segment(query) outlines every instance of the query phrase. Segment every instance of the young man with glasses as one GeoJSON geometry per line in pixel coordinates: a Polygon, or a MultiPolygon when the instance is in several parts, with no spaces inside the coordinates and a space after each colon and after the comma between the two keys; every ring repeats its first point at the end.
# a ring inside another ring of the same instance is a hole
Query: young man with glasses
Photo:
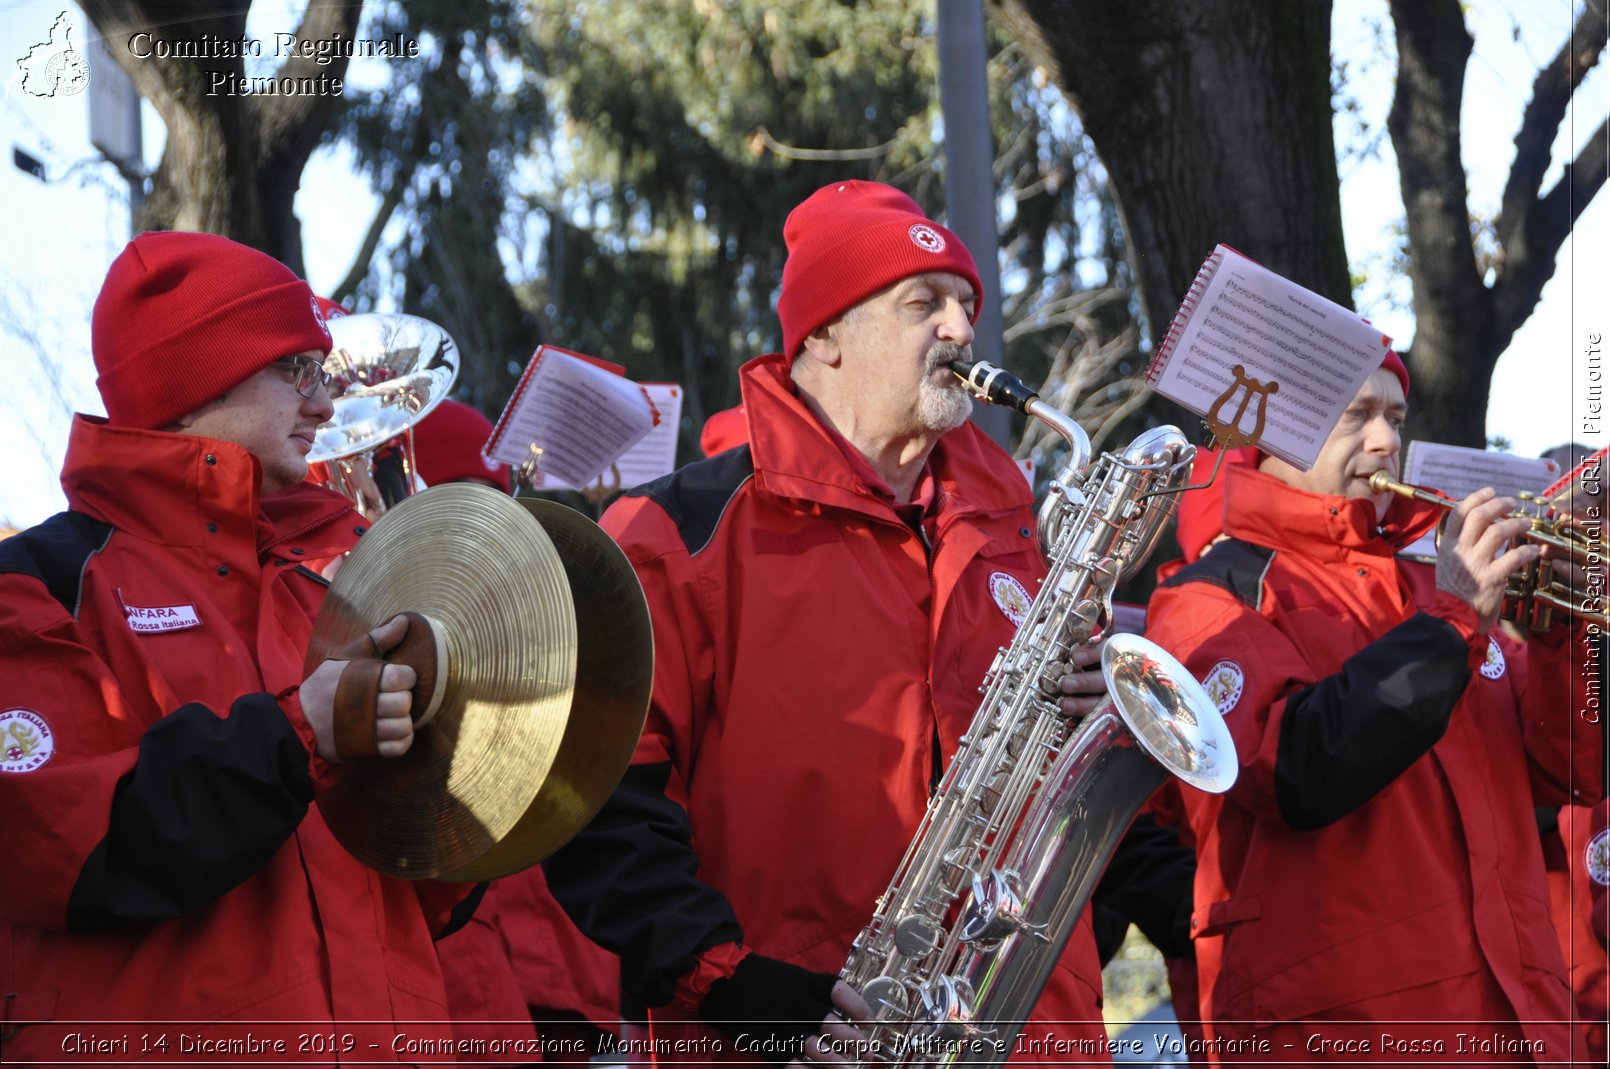
{"type": "MultiPolygon", "coordinates": [[[[344,704],[343,714],[373,718],[372,738],[343,753],[334,739],[335,689],[350,660],[330,660],[305,675],[302,661],[326,583],[302,562],[340,555],[364,530],[345,498],[304,482],[315,430],[333,412],[321,364],[331,340],[307,284],[267,255],[210,234],[155,233],[138,236],[113,263],[94,310],[91,342],[107,417],[76,416],[62,478],[71,510],[0,544],[0,793],[13,863],[0,876],[7,944],[1,963],[6,1059],[43,1061],[92,1050],[131,1062],[208,1051],[290,1062],[394,1058],[395,1037],[448,1036],[447,1027],[393,1022],[443,1021],[447,1009],[431,937],[445,925],[457,891],[380,877],[346,854],[309,803],[344,756],[398,756],[411,746],[409,666],[383,668],[377,694],[344,704]],[[98,1038],[112,1047],[83,1047],[91,1020],[156,1022],[98,1038]]],[[[376,654],[401,641],[401,618],[371,632],[376,654]]]]}

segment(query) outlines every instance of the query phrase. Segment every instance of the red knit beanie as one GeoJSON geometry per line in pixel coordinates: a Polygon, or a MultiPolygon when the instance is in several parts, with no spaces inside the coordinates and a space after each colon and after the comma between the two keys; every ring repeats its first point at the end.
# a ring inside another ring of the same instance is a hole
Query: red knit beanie
{"type": "Polygon", "coordinates": [[[904,278],[928,272],[948,272],[967,278],[977,298],[972,317],[975,322],[984,297],[974,259],[955,233],[929,220],[910,197],[889,185],[865,181],[844,181],[821,188],[795,208],[785,222],[784,235],[787,252],[777,312],[784,332],[783,354],[792,360],[811,331],[832,320],[863,299],[904,278]]]}
{"type": "Polygon", "coordinates": [[[316,350],[328,353],[332,342],[311,289],[288,268],[261,252],[217,235],[179,232],[155,232],[138,235],[112,263],[93,311],[92,352],[99,375],[97,384],[112,425],[157,430],[226,392],[280,357],[316,350]]]}
{"type": "Polygon", "coordinates": [[[450,399],[444,399],[414,427],[414,461],[418,474],[427,487],[452,482],[471,480],[483,482],[505,491],[509,490],[511,473],[508,465],[486,459],[482,452],[493,431],[493,425],[487,417],[470,405],[450,399]]]}
{"type": "Polygon", "coordinates": [[[707,458],[744,443],[749,439],[745,409],[741,404],[732,408],[721,410],[709,417],[702,428],[700,439],[701,450],[707,458]]]}
{"type": "Polygon", "coordinates": [[[350,309],[330,299],[315,295],[315,301],[327,323],[330,320],[345,317],[352,314],[350,309]]]}
{"type": "Polygon", "coordinates": [[[1380,366],[1383,369],[1391,371],[1400,381],[1405,399],[1409,396],[1410,382],[1406,366],[1396,350],[1388,349],[1380,366]]]}

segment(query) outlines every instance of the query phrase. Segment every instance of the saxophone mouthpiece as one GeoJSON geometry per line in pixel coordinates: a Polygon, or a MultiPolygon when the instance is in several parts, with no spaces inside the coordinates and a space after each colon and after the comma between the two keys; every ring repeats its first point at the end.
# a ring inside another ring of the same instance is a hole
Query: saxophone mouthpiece
{"type": "Polygon", "coordinates": [[[978,399],[991,404],[1004,405],[1020,412],[1029,413],[1029,406],[1038,399],[1038,394],[1024,382],[1003,369],[984,361],[976,361],[959,358],[950,363],[950,369],[973,389],[978,399]]]}

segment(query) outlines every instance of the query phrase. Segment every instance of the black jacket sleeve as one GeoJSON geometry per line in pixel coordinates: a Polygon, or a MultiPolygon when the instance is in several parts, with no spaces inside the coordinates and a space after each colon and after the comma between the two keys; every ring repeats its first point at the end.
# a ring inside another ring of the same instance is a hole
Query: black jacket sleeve
{"type": "Polygon", "coordinates": [[[730,904],[720,892],[698,878],[698,858],[691,844],[691,830],[686,811],[664,793],[672,767],[664,763],[632,764],[622,782],[594,820],[574,839],[544,862],[544,873],[553,895],[585,935],[620,956],[624,991],[647,1006],[665,1005],[673,996],[677,980],[694,968],[696,955],[714,946],[742,940],[742,932],[730,904]]]}
{"type": "Polygon", "coordinates": [[[1445,732],[1452,711],[1470,679],[1466,643],[1450,623],[1421,611],[1347,659],[1340,671],[1288,697],[1281,722],[1275,769],[1276,796],[1284,820],[1298,831],[1322,828],[1359,809],[1432,748],[1445,732]]]}
{"type": "Polygon", "coordinates": [[[296,829],[313,797],[306,750],[273,696],[259,692],[235,700],[229,717],[221,718],[200,703],[187,704],[153,724],[142,736],[135,766],[115,787],[106,837],[91,851],[74,885],[68,904],[67,927],[82,932],[124,923],[160,921],[182,916],[222,896],[260,869],[296,829]]]}
{"type": "Polygon", "coordinates": [[[1104,965],[1116,952],[1131,923],[1167,958],[1187,957],[1193,953],[1190,927],[1195,869],[1195,850],[1182,844],[1177,829],[1159,823],[1154,815],[1143,811],[1120,840],[1091,900],[1099,953],[1104,965]]]}

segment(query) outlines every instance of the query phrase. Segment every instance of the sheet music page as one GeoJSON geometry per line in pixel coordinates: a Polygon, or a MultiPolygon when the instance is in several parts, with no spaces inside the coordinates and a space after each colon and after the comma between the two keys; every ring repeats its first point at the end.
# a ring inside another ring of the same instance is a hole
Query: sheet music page
{"type": "Polygon", "coordinates": [[[1250,432],[1258,398],[1252,398],[1240,420],[1234,418],[1249,390],[1239,389],[1217,413],[1211,412],[1218,398],[1237,381],[1232,369],[1239,364],[1251,380],[1278,382],[1278,390],[1267,398],[1265,425],[1258,446],[1306,471],[1311,468],[1332,428],[1365,379],[1381,362],[1391,340],[1352,312],[1255,263],[1222,244],[1213,253],[1219,260],[1204,288],[1187,298],[1175,323],[1178,330],[1154,384],[1157,392],[1204,416],[1214,415],[1250,432]]]}
{"type": "MultiPolygon", "coordinates": [[[[1402,481],[1438,491],[1457,501],[1482,488],[1491,486],[1502,496],[1516,497],[1521,492],[1539,493],[1561,475],[1558,463],[1548,459],[1522,457],[1507,453],[1421,441],[1410,443],[1404,458],[1402,481]]],[[[1435,558],[1435,535],[1432,531],[1401,551],[1406,555],[1424,558],[1435,558]]]]}
{"type": "MultiPolygon", "coordinates": [[[[641,387],[659,413],[659,422],[646,435],[603,470],[587,489],[601,485],[603,489],[628,490],[666,475],[675,469],[675,460],[684,394],[681,385],[670,383],[641,383],[641,387]]],[[[534,485],[535,490],[575,490],[584,489],[551,475],[544,475],[534,485]]]]}
{"type": "Polygon", "coordinates": [[[543,450],[539,465],[541,472],[572,486],[588,486],[629,448],[651,431],[654,417],[647,398],[636,383],[569,354],[544,346],[532,357],[537,364],[529,382],[516,394],[498,427],[488,455],[517,467],[529,459],[532,444],[543,450]]]}

